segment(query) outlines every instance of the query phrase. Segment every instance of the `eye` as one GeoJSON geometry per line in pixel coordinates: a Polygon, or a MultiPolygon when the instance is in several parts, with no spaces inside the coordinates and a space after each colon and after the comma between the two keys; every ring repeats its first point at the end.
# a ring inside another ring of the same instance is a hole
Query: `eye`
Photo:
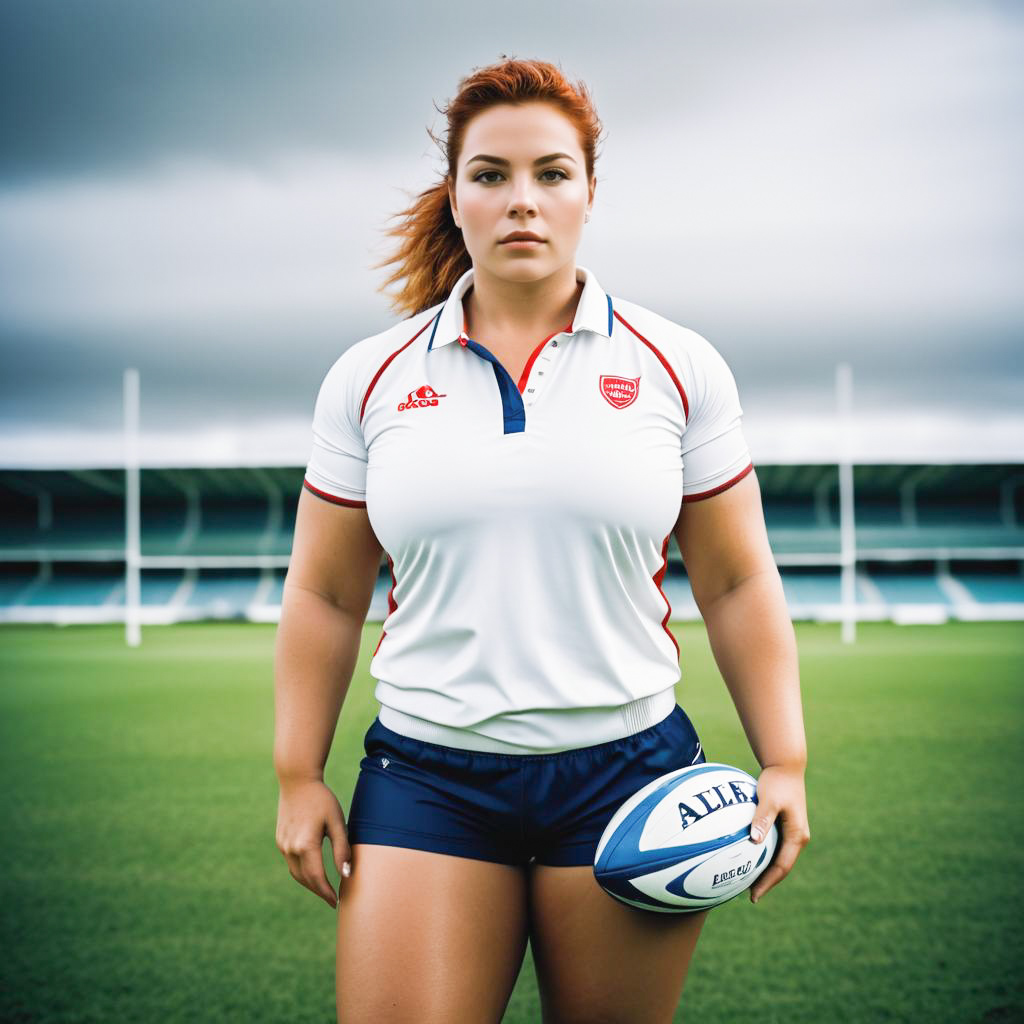
{"type": "MultiPolygon", "coordinates": [[[[563,179],[568,179],[568,175],[562,170],[555,168],[550,168],[542,172],[542,176],[555,173],[558,177],[554,179],[546,179],[549,181],[563,179]]],[[[479,181],[483,180],[484,175],[498,175],[500,178],[500,172],[493,170],[485,170],[474,176],[473,181],[479,181]]],[[[496,183],[490,180],[484,182],[485,184],[496,183]]]]}

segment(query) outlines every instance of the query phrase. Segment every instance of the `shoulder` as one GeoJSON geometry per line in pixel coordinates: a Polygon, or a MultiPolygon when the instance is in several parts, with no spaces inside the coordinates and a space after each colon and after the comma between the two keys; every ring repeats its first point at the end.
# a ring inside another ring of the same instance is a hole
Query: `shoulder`
{"type": "Polygon", "coordinates": [[[613,298],[613,308],[617,320],[616,330],[627,331],[648,345],[677,360],[697,360],[711,358],[719,354],[712,344],[698,332],[637,303],[620,298],[613,298]]]}
{"type": "Polygon", "coordinates": [[[615,297],[612,307],[617,315],[615,327],[616,335],[621,330],[652,351],[679,388],[687,416],[696,401],[699,405],[717,392],[735,392],[735,379],[725,359],[718,349],[700,333],[638,304],[615,297]]]}
{"type": "Polygon", "coordinates": [[[321,388],[326,390],[343,389],[357,391],[361,384],[364,390],[370,385],[374,377],[387,363],[390,359],[415,340],[429,333],[430,325],[443,304],[439,304],[395,324],[376,334],[361,338],[353,343],[337,356],[325,374],[321,388]]]}

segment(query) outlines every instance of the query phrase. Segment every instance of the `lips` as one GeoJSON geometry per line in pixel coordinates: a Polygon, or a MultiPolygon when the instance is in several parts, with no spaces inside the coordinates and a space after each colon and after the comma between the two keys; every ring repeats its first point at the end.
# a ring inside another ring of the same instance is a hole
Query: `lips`
{"type": "Polygon", "coordinates": [[[528,232],[513,232],[502,239],[500,244],[505,244],[510,242],[521,241],[543,242],[544,240],[532,233],[528,232]]]}

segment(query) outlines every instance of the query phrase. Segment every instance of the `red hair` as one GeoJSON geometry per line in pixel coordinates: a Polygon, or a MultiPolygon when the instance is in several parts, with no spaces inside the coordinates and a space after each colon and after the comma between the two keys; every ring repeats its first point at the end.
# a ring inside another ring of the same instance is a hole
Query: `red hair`
{"type": "Polygon", "coordinates": [[[434,107],[447,117],[447,139],[439,139],[427,128],[428,134],[443,152],[448,164],[447,177],[420,193],[409,207],[394,215],[403,219],[384,233],[400,239],[394,254],[374,267],[396,265],[393,272],[378,290],[382,292],[392,283],[404,279],[406,284],[391,299],[392,308],[400,315],[412,316],[445,300],[458,279],[472,264],[451,212],[448,184],[456,181],[456,170],[468,124],[478,114],[497,104],[551,103],[576,126],[589,180],[593,176],[596,151],[602,127],[587,88],[582,81],[572,85],[557,66],[545,61],[504,58],[500,62],[477,70],[460,81],[457,96],[444,108],[434,107]]]}

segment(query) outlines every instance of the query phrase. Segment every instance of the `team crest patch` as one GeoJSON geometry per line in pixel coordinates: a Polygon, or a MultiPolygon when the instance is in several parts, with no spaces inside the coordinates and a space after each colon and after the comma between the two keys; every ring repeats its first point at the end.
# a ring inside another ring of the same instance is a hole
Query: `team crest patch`
{"type": "Polygon", "coordinates": [[[615,408],[625,408],[634,402],[638,393],[640,378],[627,378],[610,375],[601,375],[599,379],[600,391],[604,398],[615,408]]]}
{"type": "Polygon", "coordinates": [[[405,401],[398,404],[398,411],[414,408],[435,406],[439,405],[439,399],[447,396],[436,392],[430,385],[424,385],[409,393],[405,401]]]}

